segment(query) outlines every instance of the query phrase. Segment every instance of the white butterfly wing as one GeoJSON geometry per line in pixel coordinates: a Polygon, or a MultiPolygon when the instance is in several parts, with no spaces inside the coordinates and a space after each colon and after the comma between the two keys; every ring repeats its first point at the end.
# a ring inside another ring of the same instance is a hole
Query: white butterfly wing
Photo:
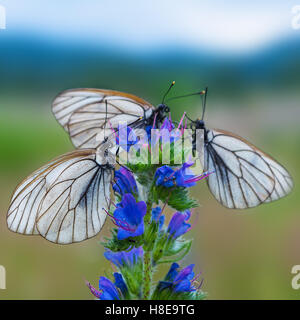
{"type": "Polygon", "coordinates": [[[10,230],[19,233],[29,235],[39,234],[36,228],[35,222],[37,211],[37,207],[40,203],[41,199],[45,193],[44,190],[45,181],[44,177],[38,173],[33,174],[20,184],[16,190],[11,201],[7,216],[7,225],[10,230]]]}
{"type": "Polygon", "coordinates": [[[208,186],[215,198],[223,205],[229,208],[241,209],[253,207],[265,202],[276,200],[286,195],[291,191],[293,184],[292,179],[288,172],[283,167],[270,157],[242,138],[235,135],[229,132],[218,130],[209,130],[207,134],[207,142],[205,146],[205,157],[204,161],[205,171],[215,171],[215,173],[210,175],[207,179],[208,186]]]}
{"type": "Polygon", "coordinates": [[[133,95],[111,90],[93,89],[74,89],[62,92],[54,101],[52,107],[53,112],[56,118],[59,122],[69,134],[74,146],[78,148],[96,148],[101,144],[103,140],[102,136],[97,137],[105,129],[107,135],[111,134],[111,127],[117,130],[119,122],[126,121],[128,126],[138,126],[143,120],[141,119],[150,117],[155,109],[151,104],[144,100],[133,95]]]}
{"type": "Polygon", "coordinates": [[[17,189],[12,200],[7,219],[9,229],[13,231],[25,234],[39,234],[44,237],[49,241],[61,244],[67,244],[82,241],[96,235],[101,229],[105,221],[106,215],[102,208],[108,209],[109,204],[108,202],[110,189],[111,171],[97,163],[95,150],[78,150],[62,156],[39,170],[27,178],[17,189]]]}
{"type": "Polygon", "coordinates": [[[283,197],[290,193],[293,188],[293,179],[285,168],[270,157],[266,156],[265,155],[265,160],[268,164],[273,174],[273,176],[275,180],[275,184],[274,189],[271,195],[268,199],[265,200],[265,202],[269,202],[274,201],[283,197]]]}
{"type": "Polygon", "coordinates": [[[92,161],[87,160],[83,160],[68,168],[51,187],[42,201],[37,221],[37,226],[39,233],[49,241],[62,244],[67,244],[75,242],[79,242],[92,237],[99,233],[106,219],[106,214],[103,208],[108,209],[109,193],[110,184],[111,174],[102,169],[92,161]]]}
{"type": "Polygon", "coordinates": [[[38,234],[35,222],[36,220],[38,207],[46,192],[48,186],[53,182],[56,177],[56,175],[60,173],[68,163],[67,161],[69,154],[63,156],[56,159],[37,170],[20,183],[14,192],[7,215],[7,222],[8,228],[12,231],[23,234],[28,235],[38,234]]]}

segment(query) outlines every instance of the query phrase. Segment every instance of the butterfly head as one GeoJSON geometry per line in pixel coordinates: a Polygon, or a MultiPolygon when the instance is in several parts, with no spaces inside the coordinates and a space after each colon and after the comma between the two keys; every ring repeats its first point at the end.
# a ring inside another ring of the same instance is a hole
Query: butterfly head
{"type": "Polygon", "coordinates": [[[155,111],[156,115],[156,117],[157,121],[162,122],[163,120],[166,116],[166,114],[170,112],[170,108],[165,104],[162,104],[158,105],[158,106],[155,111]]]}
{"type": "Polygon", "coordinates": [[[170,112],[170,108],[165,104],[160,104],[156,109],[156,111],[162,113],[164,116],[166,112],[167,113],[170,112]]]}
{"type": "Polygon", "coordinates": [[[192,120],[191,127],[193,129],[205,129],[205,122],[201,119],[197,119],[193,121],[192,120]]]}

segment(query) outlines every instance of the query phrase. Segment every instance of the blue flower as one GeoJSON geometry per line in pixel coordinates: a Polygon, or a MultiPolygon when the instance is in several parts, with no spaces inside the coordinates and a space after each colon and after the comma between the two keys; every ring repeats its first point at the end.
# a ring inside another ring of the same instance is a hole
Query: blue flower
{"type": "Polygon", "coordinates": [[[142,246],[138,248],[134,248],[128,252],[124,251],[118,252],[114,252],[108,249],[107,248],[104,254],[105,258],[110,261],[118,267],[121,268],[125,266],[131,267],[140,262],[141,262],[143,255],[143,250],[142,246]]]}
{"type": "Polygon", "coordinates": [[[99,290],[95,289],[89,282],[86,282],[86,283],[90,290],[93,295],[97,298],[101,300],[120,300],[119,292],[118,291],[116,287],[112,282],[111,280],[105,277],[100,277],[99,282],[99,290]]]}
{"type": "Polygon", "coordinates": [[[121,125],[123,126],[119,126],[119,132],[116,136],[116,144],[118,145],[128,152],[131,146],[136,145],[134,144],[138,143],[138,139],[134,132],[134,130],[129,127],[126,126],[126,132],[125,130],[125,126],[121,125]]]}
{"type": "Polygon", "coordinates": [[[189,220],[191,216],[191,212],[187,210],[188,211],[182,212],[175,212],[172,217],[169,223],[169,225],[167,231],[172,237],[176,239],[177,238],[187,232],[191,227],[191,225],[185,222],[189,220]]]}
{"type": "Polygon", "coordinates": [[[157,169],[156,174],[155,172],[156,185],[160,185],[167,188],[175,186],[182,187],[191,187],[195,185],[197,181],[199,181],[205,178],[214,172],[206,172],[201,175],[195,176],[188,168],[194,164],[190,162],[191,163],[184,163],[178,170],[174,170],[169,166],[165,165],[157,169]]]}
{"type": "Polygon", "coordinates": [[[194,263],[184,268],[179,271],[179,266],[177,263],[173,263],[170,268],[170,269],[165,278],[164,281],[160,281],[158,286],[158,290],[162,291],[163,290],[168,289],[176,293],[185,292],[190,292],[195,291],[201,287],[202,281],[198,287],[195,287],[195,283],[199,279],[200,275],[199,273],[196,277],[193,271],[194,263]]]}
{"type": "Polygon", "coordinates": [[[166,129],[169,131],[170,135],[170,143],[174,143],[175,142],[182,138],[184,131],[184,129],[179,129],[180,125],[175,131],[175,126],[172,121],[170,116],[169,118],[165,118],[165,119],[160,129],[166,129]]]}
{"type": "Polygon", "coordinates": [[[129,170],[123,167],[122,166],[119,170],[115,171],[115,182],[116,182],[113,186],[113,190],[123,196],[126,192],[127,193],[137,194],[137,185],[133,175],[129,170]]]}
{"type": "Polygon", "coordinates": [[[117,204],[117,208],[115,210],[113,214],[114,223],[119,227],[117,236],[120,241],[129,237],[135,237],[144,234],[144,224],[143,217],[145,216],[147,209],[146,203],[143,200],[137,203],[133,195],[127,193],[123,195],[121,202],[117,204]]]}
{"type": "Polygon", "coordinates": [[[195,180],[196,177],[188,168],[194,164],[191,162],[189,163],[184,163],[180,169],[175,172],[176,181],[176,185],[182,187],[191,187],[195,185],[197,180],[195,180]]]}
{"type": "Polygon", "coordinates": [[[175,174],[174,176],[175,171],[170,167],[166,165],[164,165],[156,170],[155,177],[156,181],[156,185],[161,185],[167,188],[169,187],[173,187],[175,184],[174,185],[175,174]]]}
{"type": "Polygon", "coordinates": [[[177,269],[179,268],[179,264],[175,263],[172,263],[172,264],[169,271],[168,272],[164,280],[170,282],[172,282],[175,278],[178,273],[177,269]]]}
{"type": "Polygon", "coordinates": [[[161,215],[161,208],[159,207],[157,207],[152,209],[152,214],[151,221],[154,221],[159,224],[159,229],[160,231],[163,225],[165,220],[165,216],[163,215],[161,215]]]}
{"type": "Polygon", "coordinates": [[[114,273],[115,282],[115,286],[120,290],[123,296],[124,297],[126,298],[128,294],[128,289],[126,284],[123,278],[122,274],[115,272],[117,273],[114,273]]]}
{"type": "Polygon", "coordinates": [[[166,117],[163,123],[160,128],[161,129],[166,129],[170,132],[175,128],[174,124],[173,124],[171,119],[167,118],[166,117]]]}
{"type": "Polygon", "coordinates": [[[197,289],[193,286],[194,278],[194,271],[193,273],[194,264],[192,264],[184,268],[180,271],[178,273],[175,277],[173,281],[174,289],[175,292],[187,292],[194,291],[197,289]]]}

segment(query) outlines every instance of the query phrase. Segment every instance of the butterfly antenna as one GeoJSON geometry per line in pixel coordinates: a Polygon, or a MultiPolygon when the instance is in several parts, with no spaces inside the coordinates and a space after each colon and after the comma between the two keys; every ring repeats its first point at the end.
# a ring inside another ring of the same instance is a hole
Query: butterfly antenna
{"type": "Polygon", "coordinates": [[[204,91],[202,91],[204,95],[204,97],[202,99],[202,115],[201,120],[205,119],[204,118],[205,111],[206,107],[206,101],[208,89],[208,87],[206,87],[204,91]]]}
{"type": "Polygon", "coordinates": [[[194,122],[194,120],[193,120],[186,114],[185,116],[189,121],[194,122]]]}
{"type": "Polygon", "coordinates": [[[167,102],[172,100],[188,97],[198,95],[204,95],[205,93],[205,91],[203,90],[195,93],[193,93],[180,96],[173,97],[167,100],[167,102]]]}
{"type": "Polygon", "coordinates": [[[162,104],[164,104],[165,100],[165,99],[173,86],[175,85],[175,81],[173,81],[164,95],[162,100],[162,104]]]}

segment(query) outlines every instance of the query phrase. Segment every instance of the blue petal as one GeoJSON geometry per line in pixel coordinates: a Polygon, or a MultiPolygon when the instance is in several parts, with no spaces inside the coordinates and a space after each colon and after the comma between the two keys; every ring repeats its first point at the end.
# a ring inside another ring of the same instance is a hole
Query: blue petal
{"type": "Polygon", "coordinates": [[[144,222],[141,222],[135,230],[134,232],[125,230],[125,229],[120,228],[119,227],[117,236],[118,240],[123,240],[129,237],[135,237],[143,234],[144,232],[144,222]]]}
{"type": "Polygon", "coordinates": [[[122,199],[122,200],[119,207],[118,205],[117,208],[114,212],[114,217],[128,223],[130,227],[131,226],[135,227],[139,225],[142,221],[147,209],[146,203],[142,201],[137,203],[136,202],[135,198],[130,194],[125,194],[122,199]]]}
{"type": "Polygon", "coordinates": [[[120,268],[124,266],[124,264],[130,265],[135,263],[140,260],[143,256],[143,249],[144,248],[140,247],[138,248],[134,248],[128,252],[124,251],[118,252],[114,252],[108,249],[107,248],[104,254],[105,258],[112,262],[113,263],[118,267],[120,268]]]}
{"type": "Polygon", "coordinates": [[[100,277],[99,282],[99,290],[102,291],[101,297],[101,300],[119,300],[119,297],[118,292],[115,286],[108,278],[104,277],[100,277]]]}
{"type": "Polygon", "coordinates": [[[155,174],[156,184],[157,185],[161,185],[165,187],[170,187],[174,186],[174,185],[173,179],[175,178],[174,175],[174,170],[170,167],[166,165],[164,166],[163,166],[158,169],[157,170],[155,174]]]}
{"type": "Polygon", "coordinates": [[[188,211],[183,213],[179,212],[175,212],[171,219],[171,220],[168,227],[168,232],[175,238],[177,238],[185,233],[190,229],[191,225],[185,222],[185,221],[189,219],[191,214],[190,211],[188,211]]]}
{"type": "Polygon", "coordinates": [[[177,275],[174,280],[174,282],[178,282],[184,280],[192,280],[194,276],[194,274],[193,269],[195,265],[193,264],[190,265],[182,269],[177,275]]]}
{"type": "Polygon", "coordinates": [[[163,215],[162,214],[159,218],[159,229],[160,231],[162,227],[163,227],[165,219],[165,216],[163,215]]]}
{"type": "Polygon", "coordinates": [[[164,215],[161,215],[161,208],[159,207],[157,207],[152,209],[152,215],[151,220],[156,222],[159,223],[159,229],[160,231],[164,223],[165,217],[164,215]]]}
{"type": "Polygon", "coordinates": [[[123,296],[126,296],[127,292],[128,294],[128,289],[124,280],[122,274],[118,273],[114,273],[115,282],[115,286],[120,289],[121,293],[122,291],[123,296]]]}
{"type": "Polygon", "coordinates": [[[164,280],[167,281],[174,281],[175,277],[179,274],[178,273],[177,269],[179,268],[179,264],[175,263],[172,263],[172,264],[164,280]]]}
{"type": "Polygon", "coordinates": [[[156,221],[157,223],[158,221],[158,219],[161,213],[161,208],[159,207],[155,207],[157,208],[153,208],[152,211],[152,220],[156,221]]]}
{"type": "Polygon", "coordinates": [[[190,179],[194,178],[195,176],[192,172],[192,171],[188,169],[188,168],[194,164],[193,162],[185,162],[180,169],[176,171],[175,175],[176,181],[176,185],[182,187],[191,187],[195,185],[196,185],[196,183],[191,181],[192,182],[185,182],[188,181],[190,179]]]}
{"type": "Polygon", "coordinates": [[[119,267],[123,265],[122,254],[122,252],[116,252],[118,253],[112,252],[113,251],[107,249],[104,253],[104,257],[108,260],[112,262],[114,264],[119,267]]]}
{"type": "Polygon", "coordinates": [[[119,170],[115,171],[115,178],[116,182],[113,186],[114,191],[122,195],[126,193],[137,193],[137,186],[134,177],[130,171],[123,167],[122,166],[119,170]]]}
{"type": "Polygon", "coordinates": [[[174,290],[176,292],[186,292],[195,291],[196,289],[192,286],[190,281],[188,280],[184,280],[175,285],[174,290]]]}
{"type": "Polygon", "coordinates": [[[168,131],[172,131],[175,127],[173,123],[167,118],[166,117],[163,123],[160,128],[161,129],[167,129],[168,131]]]}

